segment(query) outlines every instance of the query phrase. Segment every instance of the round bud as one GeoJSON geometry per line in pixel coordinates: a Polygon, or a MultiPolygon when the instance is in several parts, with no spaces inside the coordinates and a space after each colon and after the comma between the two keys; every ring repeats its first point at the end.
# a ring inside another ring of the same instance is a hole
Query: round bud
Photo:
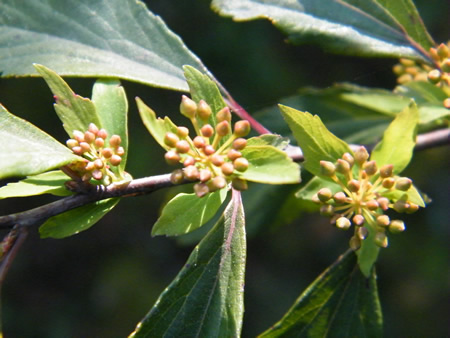
{"type": "Polygon", "coordinates": [[[177,129],[177,135],[182,139],[186,138],[189,134],[189,129],[183,126],[178,126],[177,129]]]}
{"type": "Polygon", "coordinates": [[[247,140],[243,138],[238,138],[234,140],[232,144],[232,148],[236,150],[241,150],[245,148],[247,144],[247,140]]]}
{"type": "Polygon", "coordinates": [[[73,133],[73,138],[77,140],[79,143],[84,142],[84,133],[80,132],[82,131],[74,130],[73,133]]]}
{"type": "Polygon", "coordinates": [[[342,174],[346,174],[350,172],[351,167],[349,163],[346,161],[342,159],[338,159],[336,165],[335,164],[336,171],[342,174]]]}
{"type": "Polygon", "coordinates": [[[234,170],[234,168],[233,164],[229,162],[222,163],[221,170],[223,174],[228,176],[233,174],[234,170]]]}
{"type": "Polygon", "coordinates": [[[322,188],[318,191],[317,195],[318,199],[322,202],[326,202],[331,199],[332,195],[332,191],[328,188],[322,188]]]}
{"type": "Polygon", "coordinates": [[[371,161],[364,163],[363,166],[364,171],[370,176],[372,176],[376,174],[378,170],[377,166],[375,161],[371,161]]]}
{"type": "Polygon", "coordinates": [[[358,250],[361,246],[361,241],[358,237],[354,236],[352,236],[349,241],[349,247],[354,251],[358,250]]]}
{"type": "Polygon", "coordinates": [[[122,159],[119,155],[112,155],[110,159],[109,160],[109,161],[113,166],[117,166],[121,163],[122,159]]]}
{"type": "Polygon", "coordinates": [[[223,156],[222,156],[218,154],[213,154],[212,156],[211,154],[210,160],[212,164],[218,167],[224,164],[224,160],[223,156]]]}
{"type": "Polygon", "coordinates": [[[400,213],[406,212],[410,207],[410,206],[406,201],[402,200],[398,200],[394,203],[393,208],[394,210],[400,213]]]}
{"type": "Polygon", "coordinates": [[[346,230],[350,228],[351,224],[350,220],[348,218],[340,216],[336,221],[336,227],[340,228],[338,229],[346,230]]]}
{"type": "Polygon", "coordinates": [[[393,73],[398,76],[404,73],[404,69],[403,65],[399,64],[397,64],[393,66],[393,73]]]}
{"type": "Polygon", "coordinates": [[[388,228],[390,232],[395,234],[398,233],[403,232],[406,228],[404,222],[401,220],[392,220],[388,228]]]}
{"type": "Polygon", "coordinates": [[[199,178],[201,182],[206,182],[210,180],[212,175],[211,176],[211,171],[208,169],[201,169],[199,172],[199,178]]]}
{"type": "Polygon", "coordinates": [[[407,67],[410,67],[415,65],[415,61],[410,59],[404,58],[400,58],[400,60],[399,60],[401,64],[407,67]]]}
{"type": "Polygon", "coordinates": [[[123,156],[125,153],[125,151],[123,147],[119,146],[116,150],[116,154],[120,156],[123,156]]]}
{"type": "Polygon", "coordinates": [[[207,145],[203,148],[204,154],[208,156],[211,155],[215,153],[215,150],[213,146],[211,145],[207,145]]]}
{"type": "Polygon", "coordinates": [[[176,143],[176,150],[180,153],[186,153],[190,150],[190,146],[188,142],[185,140],[181,140],[176,143]]]}
{"type": "Polygon", "coordinates": [[[238,158],[242,157],[242,156],[241,152],[238,151],[234,149],[230,149],[227,154],[227,157],[232,161],[236,160],[238,158]]]}
{"type": "Polygon", "coordinates": [[[184,180],[184,175],[182,170],[180,169],[178,169],[173,171],[170,177],[170,181],[174,184],[179,184],[183,182],[184,180]]]}
{"type": "Polygon", "coordinates": [[[187,97],[188,96],[183,95],[182,98],[182,100],[180,106],[180,110],[181,114],[185,116],[190,119],[194,118],[197,110],[197,105],[194,101],[187,97]]]}
{"type": "Polygon", "coordinates": [[[104,148],[103,150],[102,148],[102,156],[107,159],[111,157],[113,154],[113,153],[112,149],[108,148],[104,148]]]}
{"type": "Polygon", "coordinates": [[[68,146],[71,149],[77,146],[79,146],[79,144],[77,140],[73,139],[70,139],[66,141],[67,148],[68,146]]]}
{"type": "Polygon", "coordinates": [[[446,72],[446,73],[450,72],[450,58],[445,59],[442,63],[441,66],[442,71],[446,72]]]}
{"type": "Polygon", "coordinates": [[[378,209],[379,207],[379,205],[377,201],[373,199],[374,200],[370,200],[366,202],[366,206],[369,210],[374,211],[378,209]]]}
{"type": "Polygon", "coordinates": [[[95,169],[96,170],[92,171],[92,177],[97,180],[101,180],[103,178],[103,174],[101,170],[95,169]]]}
{"type": "Polygon", "coordinates": [[[348,189],[352,192],[358,192],[360,188],[360,182],[357,180],[353,179],[348,182],[348,189]]]}
{"type": "Polygon", "coordinates": [[[200,100],[198,103],[197,108],[197,113],[200,118],[201,119],[207,122],[212,113],[211,108],[208,103],[207,104],[204,100],[200,100]]]}
{"type": "Polygon", "coordinates": [[[200,136],[196,136],[193,140],[194,146],[199,149],[204,148],[206,144],[204,137],[200,136]]]}
{"type": "Polygon", "coordinates": [[[178,163],[179,163],[180,159],[181,159],[179,155],[176,151],[170,150],[165,153],[165,158],[166,162],[170,165],[174,165],[178,163]]]}
{"type": "Polygon", "coordinates": [[[320,166],[321,174],[329,177],[334,176],[336,169],[335,165],[331,162],[327,161],[320,161],[320,166]]]}
{"type": "Polygon", "coordinates": [[[347,195],[343,192],[337,192],[333,197],[334,201],[337,203],[342,204],[346,202],[347,200],[347,195]]]}
{"type": "Polygon", "coordinates": [[[90,171],[88,172],[87,172],[84,174],[83,175],[81,178],[83,182],[89,181],[92,176],[92,172],[90,171]]]}
{"type": "Polygon", "coordinates": [[[222,176],[216,176],[210,181],[208,185],[210,189],[211,192],[219,190],[223,188],[227,185],[227,183],[226,179],[222,176]]]}
{"type": "Polygon", "coordinates": [[[167,132],[164,137],[164,142],[167,146],[171,147],[175,147],[178,141],[179,141],[179,137],[175,134],[171,132],[167,132]]]}
{"type": "Polygon", "coordinates": [[[401,177],[396,180],[395,187],[397,190],[406,191],[410,189],[412,185],[412,180],[406,177],[401,177]]]}
{"type": "Polygon", "coordinates": [[[419,209],[419,206],[416,204],[409,202],[409,207],[406,211],[407,214],[411,214],[415,212],[419,209]]]}
{"type": "Polygon", "coordinates": [[[80,142],[80,145],[79,145],[81,148],[83,153],[88,152],[92,149],[91,148],[90,145],[86,142],[80,142]]]}
{"type": "Polygon", "coordinates": [[[359,227],[356,232],[357,237],[361,240],[363,240],[367,237],[369,233],[367,228],[365,227],[359,227]]]}
{"type": "Polygon", "coordinates": [[[88,162],[85,167],[84,169],[87,171],[91,171],[95,169],[95,165],[94,162],[88,162]]]}
{"type": "Polygon", "coordinates": [[[105,140],[107,138],[107,134],[108,135],[106,130],[102,128],[102,129],[99,130],[97,134],[97,136],[105,140]]]}
{"type": "Polygon", "coordinates": [[[88,127],[88,131],[94,134],[94,135],[98,135],[97,134],[99,130],[97,126],[93,123],[90,123],[88,127]]]}
{"type": "Polygon", "coordinates": [[[212,135],[214,135],[214,129],[210,124],[206,124],[200,129],[202,136],[210,138],[212,135]]]}
{"type": "Polygon", "coordinates": [[[224,136],[228,135],[230,132],[230,126],[228,121],[222,121],[216,125],[216,131],[218,135],[223,137],[224,136]]]}
{"type": "Polygon", "coordinates": [[[348,162],[350,166],[351,167],[352,167],[354,163],[354,159],[352,155],[349,153],[344,153],[342,157],[342,159],[348,162]]]}
{"type": "Polygon", "coordinates": [[[381,178],[385,178],[392,177],[393,175],[393,165],[391,164],[385,164],[387,165],[383,165],[380,169],[380,176],[381,178]]]}
{"type": "Polygon", "coordinates": [[[94,144],[96,148],[101,148],[103,147],[105,142],[104,139],[98,137],[98,138],[95,139],[94,144]]]}
{"type": "Polygon", "coordinates": [[[369,154],[364,146],[360,146],[354,153],[354,158],[357,164],[360,166],[369,158],[369,154]]]}
{"type": "Polygon", "coordinates": [[[241,121],[236,122],[234,126],[234,135],[237,137],[243,137],[247,136],[250,132],[251,128],[249,121],[245,120],[241,120],[241,121]]]}
{"type": "Polygon", "coordinates": [[[319,198],[317,193],[315,194],[311,197],[311,201],[317,204],[322,204],[322,203],[319,198]]]}
{"type": "Polygon", "coordinates": [[[242,157],[240,157],[233,161],[233,165],[236,170],[240,172],[243,172],[247,170],[248,169],[249,163],[247,159],[242,157]]]}
{"type": "Polygon", "coordinates": [[[81,147],[80,146],[76,146],[72,148],[72,151],[77,155],[82,155],[83,153],[83,151],[81,147]]]}
{"type": "Polygon", "coordinates": [[[438,69],[434,69],[430,71],[427,76],[428,79],[431,83],[436,84],[441,81],[441,73],[438,69]]]}
{"type": "Polygon", "coordinates": [[[450,98],[446,98],[443,102],[444,107],[448,109],[450,109],[450,98]]]}
{"type": "Polygon", "coordinates": [[[95,159],[93,163],[96,169],[102,169],[104,166],[104,162],[100,159],[95,159]]]}
{"type": "Polygon", "coordinates": [[[217,122],[219,122],[226,121],[231,122],[231,113],[229,108],[228,107],[224,107],[218,112],[217,112],[216,116],[217,122]]]}
{"type": "Polygon", "coordinates": [[[386,177],[388,178],[383,179],[382,184],[383,187],[387,189],[391,189],[394,185],[395,183],[395,179],[391,177],[386,177]]]}
{"type": "Polygon", "coordinates": [[[195,160],[192,156],[187,156],[184,160],[183,162],[183,166],[186,167],[190,166],[195,164],[195,160]]]}
{"type": "Polygon", "coordinates": [[[386,227],[389,226],[390,222],[390,218],[386,215],[379,215],[376,219],[377,224],[380,226],[386,227]]]}
{"type": "Polygon", "coordinates": [[[384,232],[377,232],[375,235],[374,240],[375,244],[380,247],[385,248],[388,246],[388,239],[384,232]]]}
{"type": "Polygon", "coordinates": [[[445,58],[449,57],[449,49],[447,45],[443,43],[442,43],[438,46],[437,50],[437,53],[441,59],[445,59],[445,58]]]}
{"type": "Polygon", "coordinates": [[[334,212],[334,208],[333,206],[329,204],[325,204],[320,207],[320,214],[324,216],[330,217],[333,216],[334,212]]]}
{"type": "Polygon", "coordinates": [[[380,208],[385,211],[388,210],[389,206],[389,199],[385,197],[381,197],[377,199],[377,201],[379,205],[380,208]]]}
{"type": "Polygon", "coordinates": [[[355,214],[352,219],[353,223],[358,226],[362,226],[364,224],[365,220],[364,216],[363,216],[360,214],[355,214]]]}
{"type": "Polygon", "coordinates": [[[397,82],[400,84],[404,84],[409,82],[413,80],[413,78],[411,74],[405,74],[401,75],[401,76],[397,78],[397,82]]]}
{"type": "Polygon", "coordinates": [[[198,183],[194,185],[194,191],[197,196],[201,198],[210,192],[207,184],[203,183],[198,183]]]}
{"type": "Polygon", "coordinates": [[[246,190],[248,189],[248,185],[246,180],[243,180],[239,178],[234,178],[232,181],[232,187],[237,190],[241,191],[246,190]]]}
{"type": "Polygon", "coordinates": [[[184,169],[184,175],[187,179],[192,180],[198,180],[199,178],[199,170],[193,165],[192,165],[185,168],[184,169]]]}
{"type": "Polygon", "coordinates": [[[86,131],[84,135],[84,138],[85,142],[89,143],[93,143],[95,139],[95,134],[89,131],[86,131]]]}

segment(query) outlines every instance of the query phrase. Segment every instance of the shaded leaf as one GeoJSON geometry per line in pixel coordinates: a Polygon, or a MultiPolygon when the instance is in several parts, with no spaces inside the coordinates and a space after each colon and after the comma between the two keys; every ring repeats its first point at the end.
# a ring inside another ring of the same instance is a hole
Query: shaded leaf
{"type": "Polygon", "coordinates": [[[289,184],[300,183],[300,166],[289,158],[285,152],[272,146],[265,145],[257,146],[250,146],[248,145],[241,151],[243,156],[248,160],[249,164],[248,169],[238,176],[249,181],[270,184],[289,184]]]}
{"type": "Polygon", "coordinates": [[[105,215],[119,202],[120,198],[113,198],[95,202],[90,204],[85,205],[50,218],[39,228],[39,231],[41,238],[54,238],[58,239],[68,237],[77,234],[90,228],[96,223],[105,215]]]}
{"type": "Polygon", "coordinates": [[[375,272],[373,271],[368,280],[363,276],[356,265],[356,256],[350,250],[326,270],[306,289],[280,321],[259,336],[262,337],[382,337],[382,319],[381,308],[379,303],[375,272]]]}
{"type": "Polygon", "coordinates": [[[376,145],[372,152],[370,159],[376,161],[378,166],[380,167],[386,164],[392,164],[394,167],[394,173],[398,174],[403,171],[411,160],[416,141],[417,128],[419,117],[416,104],[413,102],[401,112],[396,117],[385,132],[382,141],[376,145]]]}
{"type": "Polygon", "coordinates": [[[358,258],[358,264],[362,274],[368,278],[373,272],[373,267],[377,260],[380,248],[375,242],[375,236],[377,232],[376,226],[371,223],[365,222],[363,226],[368,229],[368,234],[366,238],[362,241],[360,249],[356,251],[358,258]]]}
{"type": "Polygon", "coordinates": [[[180,193],[167,203],[157,221],[154,225],[152,231],[153,236],[159,235],[174,236],[185,234],[194,231],[203,225],[213,217],[224,201],[227,195],[227,189],[220,189],[222,190],[210,193],[205,196],[200,198],[194,193],[190,194],[180,193]]]}
{"type": "Polygon", "coordinates": [[[320,1],[302,0],[295,1],[277,0],[258,1],[246,0],[212,0],[212,7],[222,15],[231,17],[237,21],[260,19],[268,19],[279,29],[288,35],[290,42],[295,44],[304,43],[317,43],[327,50],[342,53],[355,55],[423,58],[420,48],[415,49],[417,44],[427,51],[434,44],[425,27],[412,1],[408,0],[391,2],[385,1],[358,1],[354,0],[340,1],[324,0],[320,1]]]}
{"type": "Polygon", "coordinates": [[[36,175],[30,176],[18,182],[9,183],[5,186],[0,188],[0,199],[15,197],[22,197],[46,194],[52,194],[58,196],[67,196],[73,194],[72,192],[65,188],[64,183],[71,179],[60,170],[56,170],[36,175]]]}
{"type": "Polygon", "coordinates": [[[146,317],[140,323],[130,337],[157,337],[161,336],[172,337],[239,337],[241,332],[243,312],[243,296],[246,250],[244,215],[240,194],[234,191],[232,198],[221,219],[193,251],[185,265],[177,276],[161,295],[146,317]]]}
{"type": "Polygon", "coordinates": [[[4,47],[0,51],[0,67],[4,76],[19,75],[32,75],[36,74],[31,65],[35,63],[45,64],[60,74],[66,76],[103,77],[116,77],[149,85],[171,89],[187,91],[188,87],[183,76],[182,66],[187,64],[206,70],[200,61],[184,44],[181,39],[170,30],[160,18],[149,11],[143,2],[133,0],[65,1],[26,0],[18,2],[14,0],[5,0],[0,2],[0,44],[4,47]]]}
{"type": "Polygon", "coordinates": [[[320,166],[320,161],[322,160],[334,162],[346,152],[352,153],[348,145],[343,141],[331,133],[325,126],[317,115],[313,116],[307,112],[303,112],[284,106],[280,105],[280,109],[286,122],[287,122],[303,152],[305,160],[303,166],[314,175],[321,175],[320,166]]]}
{"type": "Polygon", "coordinates": [[[0,154],[0,179],[13,176],[20,177],[42,173],[42,172],[57,168],[69,163],[79,160],[81,158],[75,155],[66,147],[47,134],[30,123],[11,114],[0,104],[0,143],[4,145],[1,149],[0,154]]]}

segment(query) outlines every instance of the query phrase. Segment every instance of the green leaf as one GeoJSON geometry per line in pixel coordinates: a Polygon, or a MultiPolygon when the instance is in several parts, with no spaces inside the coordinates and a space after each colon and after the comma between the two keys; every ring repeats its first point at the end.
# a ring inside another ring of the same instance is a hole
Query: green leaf
{"type": "Polygon", "coordinates": [[[96,81],[93,88],[92,97],[92,102],[94,103],[100,122],[101,127],[107,131],[109,135],[119,135],[121,138],[121,145],[124,149],[125,153],[119,166],[121,170],[125,169],[128,152],[128,136],[127,121],[128,103],[124,89],[118,80],[104,79],[96,81]]]}
{"type": "Polygon", "coordinates": [[[416,104],[413,102],[401,112],[397,116],[385,132],[382,141],[376,145],[371,155],[370,159],[376,161],[379,167],[386,164],[392,164],[394,167],[394,173],[398,174],[403,171],[411,160],[416,141],[417,127],[419,120],[418,110],[416,104]]]}
{"type": "Polygon", "coordinates": [[[63,123],[63,126],[69,137],[72,137],[74,129],[83,132],[87,130],[90,123],[94,123],[97,127],[101,128],[102,126],[94,104],[91,100],[75,94],[64,80],[55,72],[41,65],[35,65],[35,67],[47,83],[55,97],[56,102],[54,106],[56,112],[58,116],[63,123]]]}
{"type": "Polygon", "coordinates": [[[89,1],[91,0],[67,1],[26,0],[18,2],[14,0],[5,0],[0,2],[0,45],[4,47],[0,51],[0,67],[4,76],[35,75],[32,63],[44,64],[64,76],[103,77],[116,77],[158,87],[187,91],[188,87],[183,75],[182,65],[192,65],[199,69],[207,70],[198,58],[187,48],[179,37],[170,30],[160,18],[149,11],[143,2],[134,0],[89,1]]]}
{"type": "Polygon", "coordinates": [[[305,160],[303,166],[314,175],[321,176],[320,165],[321,160],[334,162],[346,152],[352,153],[347,143],[338,138],[328,130],[317,115],[313,116],[307,112],[303,112],[281,105],[280,106],[281,111],[285,120],[289,126],[303,152],[305,160]]]}
{"type": "Polygon", "coordinates": [[[300,199],[311,200],[314,195],[322,188],[328,188],[332,191],[333,195],[338,192],[342,191],[342,187],[333,181],[326,180],[318,176],[314,176],[308,183],[299,190],[297,192],[295,196],[300,199]]]}
{"type": "Polygon", "coordinates": [[[234,191],[232,198],[221,219],[192,252],[184,267],[173,281],[160,296],[156,303],[147,315],[138,325],[131,337],[135,338],[144,337],[239,337],[241,332],[243,312],[243,300],[246,247],[244,213],[239,193],[234,191]]]}
{"type": "Polygon", "coordinates": [[[0,179],[13,176],[20,177],[37,174],[46,171],[57,168],[69,163],[80,160],[80,157],[76,156],[66,147],[47,134],[30,123],[11,114],[0,104],[0,144],[5,145],[1,148],[0,155],[0,179]]]}
{"type": "Polygon", "coordinates": [[[29,176],[25,179],[18,182],[10,183],[0,188],[0,199],[15,197],[22,197],[46,194],[52,194],[58,196],[67,196],[72,194],[72,192],[66,189],[64,183],[71,179],[60,170],[56,170],[36,175],[29,176]]]}
{"type": "Polygon", "coordinates": [[[39,228],[39,231],[41,238],[54,238],[58,239],[63,238],[77,234],[90,228],[112,209],[119,201],[119,198],[112,198],[91,203],[50,218],[39,228]]]}
{"type": "Polygon", "coordinates": [[[368,280],[361,274],[356,264],[356,256],[350,250],[326,270],[306,289],[280,321],[258,337],[373,337],[382,337],[382,315],[378,295],[375,271],[371,273],[368,280]]]}
{"type": "Polygon", "coordinates": [[[406,192],[398,190],[394,190],[386,192],[383,193],[383,195],[391,200],[396,201],[400,199],[404,199],[408,201],[416,204],[420,206],[421,207],[425,207],[426,205],[424,199],[423,199],[421,194],[418,190],[413,184],[410,189],[406,192]]]}
{"type": "Polygon", "coordinates": [[[227,189],[220,189],[222,190],[208,194],[200,199],[196,194],[189,194],[181,193],[177,195],[171,200],[167,204],[162,211],[161,215],[153,226],[152,233],[153,236],[159,235],[174,236],[185,234],[197,229],[203,225],[214,216],[224,201],[227,195],[227,189]]]}
{"type": "Polygon", "coordinates": [[[143,102],[140,98],[136,98],[138,109],[142,120],[144,124],[150,133],[157,142],[166,150],[171,148],[165,144],[164,139],[167,132],[177,133],[177,127],[167,116],[163,119],[157,118],[155,112],[143,102]]]}
{"type": "Polygon", "coordinates": [[[290,42],[295,44],[304,43],[317,43],[327,50],[346,54],[372,56],[407,57],[422,58],[420,48],[416,49],[416,45],[420,45],[421,49],[427,50],[435,44],[427,32],[419,15],[411,0],[395,1],[358,1],[354,0],[340,1],[323,0],[317,1],[299,0],[295,1],[275,0],[258,1],[246,0],[212,0],[212,7],[222,15],[231,17],[237,21],[260,19],[264,18],[269,20],[279,29],[288,35],[290,42]]]}
{"type": "Polygon", "coordinates": [[[279,136],[281,135],[268,134],[264,134],[256,137],[253,137],[247,140],[247,146],[262,146],[269,145],[281,150],[284,150],[289,144],[289,139],[285,137],[279,136]]]}
{"type": "Polygon", "coordinates": [[[239,176],[241,178],[249,181],[270,184],[291,184],[300,183],[300,166],[289,158],[286,153],[281,150],[269,145],[253,146],[248,145],[241,151],[243,156],[248,160],[249,164],[248,169],[239,176]]]}

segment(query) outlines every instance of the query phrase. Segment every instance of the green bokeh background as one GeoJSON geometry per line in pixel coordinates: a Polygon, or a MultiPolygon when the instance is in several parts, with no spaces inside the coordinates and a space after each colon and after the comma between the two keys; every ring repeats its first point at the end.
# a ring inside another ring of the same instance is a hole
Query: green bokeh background
{"type": "MultiPolygon", "coordinates": [[[[130,333],[185,262],[193,246],[193,239],[151,238],[150,232],[163,202],[168,198],[169,191],[160,191],[147,196],[125,199],[92,229],[64,240],[40,239],[36,228],[32,229],[7,278],[2,293],[3,328],[6,337],[123,337],[130,333]]],[[[266,21],[239,23],[218,16],[210,10],[208,1],[190,0],[147,0],[150,9],[161,16],[232,94],[237,101],[251,113],[278,102],[280,98],[291,95],[302,86],[328,87],[337,82],[350,82],[365,86],[392,89],[395,85],[395,79],[391,71],[396,59],[365,59],[327,54],[314,46],[294,46],[284,43],[285,37],[266,21]]],[[[378,266],[379,289],[385,320],[385,337],[443,337],[448,335],[447,322],[449,311],[449,286],[447,241],[449,237],[448,178],[448,160],[450,153],[447,148],[437,148],[417,153],[405,174],[413,178],[416,185],[434,199],[430,207],[406,218],[408,230],[401,235],[391,236],[389,249],[382,250],[378,266]]],[[[306,286],[347,248],[349,233],[340,232],[328,225],[327,220],[315,214],[304,214],[288,224],[278,225],[255,212],[247,212],[249,237],[243,337],[252,337],[266,329],[280,318],[306,286]]],[[[135,178],[170,172],[163,160],[163,151],[150,137],[138,117],[134,97],[139,96],[160,114],[175,116],[181,94],[124,82],[130,104],[130,146],[128,170],[135,178]]],[[[53,98],[42,79],[0,79],[0,101],[13,113],[30,121],[63,142],[66,138],[64,131],[52,108],[53,98]]],[[[450,5],[446,0],[432,1],[414,1],[435,41],[445,41],[450,37],[448,28],[450,5]]],[[[17,212],[51,201],[52,197],[41,197],[0,201],[0,215],[17,212]]],[[[244,196],[248,202],[276,198],[273,191],[260,186],[253,186],[244,196]]],[[[69,83],[80,95],[89,96],[94,79],[68,79],[69,83]]],[[[282,191],[287,194],[297,187],[284,187],[282,191]]]]}

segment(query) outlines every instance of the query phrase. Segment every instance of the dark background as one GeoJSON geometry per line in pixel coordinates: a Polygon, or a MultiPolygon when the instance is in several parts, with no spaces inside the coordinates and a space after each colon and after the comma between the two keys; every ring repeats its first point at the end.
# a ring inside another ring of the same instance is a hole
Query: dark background
{"type": "MultiPolygon", "coordinates": [[[[162,191],[143,197],[123,199],[115,209],[90,230],[64,240],[40,239],[36,229],[32,229],[7,278],[2,291],[3,326],[6,337],[123,337],[130,333],[181,268],[193,247],[192,241],[149,236],[151,227],[168,192],[162,191]]],[[[186,44],[250,113],[278,102],[281,97],[291,95],[302,86],[328,87],[334,83],[346,81],[366,86],[391,89],[396,85],[391,69],[396,59],[365,59],[327,54],[314,46],[293,46],[284,42],[285,37],[266,21],[235,23],[210,11],[208,1],[147,0],[150,9],[161,16],[172,30],[181,36],[186,44]]],[[[413,178],[417,186],[431,196],[433,203],[426,209],[406,218],[408,230],[400,236],[391,236],[389,248],[381,251],[378,267],[379,290],[384,316],[386,337],[448,337],[447,329],[449,290],[447,241],[449,233],[448,190],[448,149],[438,148],[417,153],[405,174],[413,178]]],[[[306,286],[347,248],[348,235],[329,227],[326,220],[314,214],[306,214],[289,224],[275,227],[263,222],[257,227],[251,227],[252,220],[258,218],[256,213],[247,216],[249,236],[243,337],[252,337],[266,329],[280,318],[306,286]]],[[[150,137],[138,117],[133,97],[139,96],[161,115],[177,111],[181,94],[124,82],[130,105],[130,148],[128,170],[135,177],[149,176],[170,171],[162,159],[163,152],[150,137]]],[[[43,80],[37,79],[0,79],[0,101],[13,113],[34,123],[64,143],[66,136],[52,108],[53,99],[43,80]]],[[[439,42],[448,40],[449,4],[446,0],[432,1],[415,1],[432,36],[439,42]]],[[[51,201],[52,197],[42,196],[37,198],[0,200],[0,214],[16,212],[51,201]]],[[[68,79],[69,84],[81,95],[90,96],[93,79],[68,79]]],[[[245,197],[253,197],[251,189],[245,197]]]]}

